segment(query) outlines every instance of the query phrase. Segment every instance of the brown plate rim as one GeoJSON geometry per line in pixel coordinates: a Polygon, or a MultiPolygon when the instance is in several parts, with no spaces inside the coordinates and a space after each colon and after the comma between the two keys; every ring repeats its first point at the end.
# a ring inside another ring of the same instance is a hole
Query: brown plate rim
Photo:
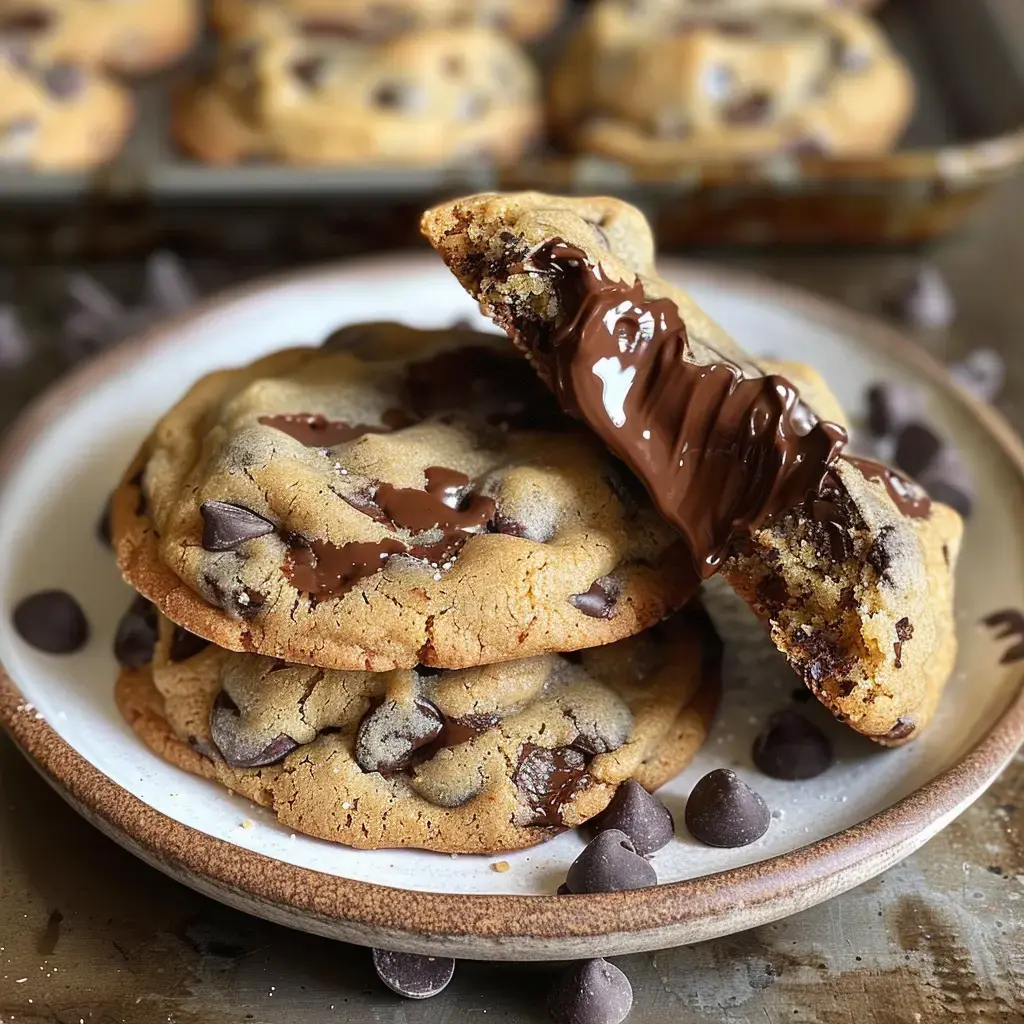
{"type": "MultiPolygon", "coordinates": [[[[964,758],[911,794],[860,824],[787,854],[715,874],[631,892],[569,897],[421,892],[348,879],[288,864],[220,840],[167,817],[109,779],[79,754],[42,719],[24,711],[24,698],[0,665],[0,720],[28,759],[67,801],[99,828],[146,861],[208,895],[280,923],[348,941],[411,951],[484,959],[527,960],[617,954],[697,941],[785,917],[865,881],[922,845],[985,790],[1024,741],[1024,689],[1019,689],[995,725],[964,758]]],[[[170,344],[183,324],[268,289],[361,273],[386,276],[436,265],[427,255],[380,257],[268,278],[219,295],[83,366],[47,391],[24,414],[0,446],[0,485],[46,426],[88,388],[170,344]]],[[[1024,482],[1024,446],[1000,414],[958,388],[939,363],[893,328],[813,295],[738,271],[667,259],[662,269],[675,279],[726,284],[773,301],[811,319],[824,320],[905,363],[981,423],[1024,482]]]]}

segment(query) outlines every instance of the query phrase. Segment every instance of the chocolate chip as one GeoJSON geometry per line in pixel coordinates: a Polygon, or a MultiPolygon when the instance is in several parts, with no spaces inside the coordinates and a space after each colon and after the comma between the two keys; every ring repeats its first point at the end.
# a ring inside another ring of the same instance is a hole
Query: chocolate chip
{"type": "Polygon", "coordinates": [[[152,662],[157,636],[157,610],[150,601],[139,594],[120,620],[115,636],[113,648],[115,657],[119,664],[125,668],[136,669],[152,662]]]}
{"type": "Polygon", "coordinates": [[[615,828],[601,832],[590,842],[569,868],[565,883],[571,893],[577,894],[624,891],[649,887],[657,884],[657,876],[654,867],[638,853],[626,833],[615,828]]]}
{"type": "Polygon", "coordinates": [[[235,703],[225,691],[220,691],[211,710],[210,729],[212,738],[225,761],[232,766],[244,768],[264,767],[280,761],[300,745],[290,737],[282,733],[269,739],[247,728],[235,703]]]}
{"type": "MultiPolygon", "coordinates": [[[[833,758],[831,742],[821,730],[802,715],[790,710],[784,710],[771,717],[766,728],[755,740],[752,753],[754,764],[769,777],[785,780],[799,780],[812,778],[821,774],[831,765],[833,758]]],[[[809,691],[801,691],[809,696],[809,691]]]]}
{"type": "Polygon", "coordinates": [[[424,97],[421,90],[415,84],[404,82],[386,82],[377,87],[373,93],[372,100],[375,105],[386,109],[408,111],[414,111],[422,106],[424,97]]]}
{"type": "Polygon", "coordinates": [[[693,837],[710,846],[729,848],[747,845],[759,839],[767,830],[771,820],[769,810],[762,797],[729,769],[715,769],[699,780],[690,794],[685,809],[685,822],[693,837]]]}
{"type": "Polygon", "coordinates": [[[920,422],[913,422],[906,425],[900,432],[897,438],[894,460],[897,467],[910,476],[917,478],[929,468],[937,457],[943,446],[943,441],[929,428],[920,422]]]}
{"type": "Polygon", "coordinates": [[[658,798],[651,794],[635,780],[629,779],[618,788],[606,811],[598,819],[597,827],[601,831],[612,829],[620,831],[628,837],[639,855],[648,856],[665,846],[674,837],[674,821],[670,812],[658,798]]]}
{"type": "Polygon", "coordinates": [[[973,351],[963,360],[950,366],[949,371],[951,376],[963,387],[982,401],[993,402],[999,395],[1004,387],[1006,376],[1005,362],[1000,354],[993,349],[981,348],[973,351]]]}
{"type": "Polygon", "coordinates": [[[617,967],[603,959],[591,959],[576,963],[558,979],[549,996],[548,1009],[555,1024],[620,1024],[630,1013],[633,1001],[633,992],[627,977],[617,967]]]}
{"type": "Polygon", "coordinates": [[[200,510],[203,521],[202,545],[205,550],[214,552],[233,550],[245,541],[263,536],[274,532],[275,528],[273,524],[244,506],[221,501],[209,500],[202,503],[200,510]]]}
{"type": "Polygon", "coordinates": [[[915,269],[911,276],[899,284],[884,300],[883,304],[889,313],[917,329],[924,330],[941,330],[950,327],[956,316],[955,302],[943,275],[935,265],[923,264],[915,269]]]}
{"type": "Polygon", "coordinates": [[[62,590],[48,590],[33,594],[19,602],[13,611],[13,624],[20,636],[33,647],[48,653],[59,654],[72,653],[84,646],[89,637],[89,626],[83,611],[74,597],[62,590]]]}
{"type": "Polygon", "coordinates": [[[604,619],[609,619],[615,616],[615,607],[618,596],[618,588],[606,577],[593,583],[587,592],[578,594],[572,594],[569,599],[571,604],[584,614],[590,617],[604,619]]]}
{"type": "Polygon", "coordinates": [[[523,745],[518,766],[513,779],[521,798],[532,810],[534,815],[531,824],[543,826],[563,826],[562,807],[571,800],[585,780],[587,759],[583,753],[570,747],[546,748],[527,743],[523,745]]]}
{"type": "Polygon", "coordinates": [[[362,771],[387,773],[402,770],[410,765],[414,752],[430,743],[440,735],[444,725],[443,715],[433,704],[421,698],[416,698],[410,703],[388,700],[379,705],[363,718],[357,733],[354,756],[362,771]]]}
{"type": "Polygon", "coordinates": [[[46,90],[52,97],[62,100],[70,99],[81,93],[85,82],[84,74],[81,68],[76,65],[66,64],[58,64],[47,69],[42,75],[42,82],[46,90]]]}
{"type": "Polygon", "coordinates": [[[169,660],[175,663],[187,660],[202,652],[210,645],[210,641],[191,632],[180,626],[175,625],[173,631],[168,654],[169,660]]]}
{"type": "Polygon", "coordinates": [[[109,495],[100,517],[96,525],[96,535],[105,546],[109,548],[113,547],[111,527],[111,516],[113,495],[109,495]]]}
{"type": "Polygon", "coordinates": [[[397,994],[409,999],[425,999],[438,995],[451,982],[456,962],[452,959],[373,949],[372,954],[374,966],[378,976],[385,985],[397,994]]]}
{"type": "Polygon", "coordinates": [[[899,718],[895,724],[886,735],[886,738],[892,741],[897,741],[905,739],[912,735],[915,731],[917,727],[916,722],[911,716],[905,716],[899,718]]]}
{"type": "Polygon", "coordinates": [[[736,125],[750,125],[763,123],[771,117],[773,104],[771,95],[766,92],[755,92],[731,104],[724,109],[723,114],[728,123],[736,125]]]}

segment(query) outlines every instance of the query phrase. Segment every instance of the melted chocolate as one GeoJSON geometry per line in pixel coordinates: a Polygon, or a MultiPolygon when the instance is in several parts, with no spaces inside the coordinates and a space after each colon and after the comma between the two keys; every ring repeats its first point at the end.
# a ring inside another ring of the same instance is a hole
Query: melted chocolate
{"type": "Polygon", "coordinates": [[[539,362],[564,410],[586,422],[640,477],[663,515],[680,530],[690,549],[696,581],[716,573],[733,539],[816,492],[846,441],[846,432],[836,424],[813,421],[794,387],[781,375],[747,377],[741,368],[724,359],[703,366],[692,361],[686,328],[672,300],[646,298],[640,280],[631,285],[607,279],[583,252],[556,238],[536,252],[528,269],[553,277],[564,316],[555,328],[520,332],[534,359],[539,362]]]}
{"type": "Polygon", "coordinates": [[[570,747],[549,749],[526,742],[521,748],[519,761],[513,781],[522,796],[535,813],[531,824],[542,826],[564,826],[561,808],[588,784],[587,759],[584,754],[570,747]]]}
{"type": "Polygon", "coordinates": [[[383,434],[409,426],[413,421],[400,409],[386,410],[382,417],[383,426],[373,426],[362,424],[352,425],[346,422],[329,420],[321,414],[299,413],[261,416],[258,421],[262,425],[268,426],[283,432],[307,447],[331,447],[354,440],[367,434],[383,434]]]}
{"type": "Polygon", "coordinates": [[[357,580],[370,576],[381,570],[391,555],[404,553],[409,549],[400,540],[388,538],[378,542],[354,542],[339,546],[326,541],[314,541],[310,546],[297,546],[290,549],[282,570],[289,581],[295,588],[314,597],[341,596],[348,592],[357,580]]]}
{"type": "Polygon", "coordinates": [[[465,474],[442,467],[429,467],[425,472],[427,485],[425,490],[414,488],[397,488],[390,484],[382,484],[376,491],[374,502],[394,527],[418,533],[439,529],[447,536],[456,534],[482,531],[495,515],[494,499],[479,495],[471,496],[465,508],[459,508],[459,497],[471,480],[465,474]]]}
{"type": "Polygon", "coordinates": [[[883,483],[892,501],[903,515],[909,518],[927,518],[931,512],[931,502],[923,490],[911,480],[894,469],[872,460],[845,455],[845,461],[859,470],[866,479],[883,483]]]}

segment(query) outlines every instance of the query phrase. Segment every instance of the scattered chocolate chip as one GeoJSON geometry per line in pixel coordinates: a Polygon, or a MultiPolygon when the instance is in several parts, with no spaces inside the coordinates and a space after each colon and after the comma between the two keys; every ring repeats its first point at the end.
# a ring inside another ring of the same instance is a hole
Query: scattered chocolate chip
{"type": "Polygon", "coordinates": [[[426,999],[437,995],[442,992],[452,979],[455,967],[454,959],[435,957],[373,949],[372,954],[374,966],[378,976],[385,985],[397,994],[409,999],[426,999]]]}
{"type": "Polygon", "coordinates": [[[386,700],[364,717],[357,732],[354,755],[362,771],[387,773],[401,770],[409,766],[414,752],[430,743],[440,735],[444,725],[443,715],[434,705],[422,698],[416,698],[409,704],[393,700],[386,700]]]}
{"type": "Polygon", "coordinates": [[[175,625],[173,631],[168,654],[169,660],[175,663],[187,660],[202,652],[210,645],[210,641],[193,633],[178,625],[175,625]]]}
{"type": "Polygon", "coordinates": [[[886,296],[883,303],[888,312],[916,329],[925,330],[941,330],[950,327],[956,316],[954,299],[940,270],[932,264],[922,264],[916,268],[912,275],[886,296]]]}
{"type": "Polygon", "coordinates": [[[910,422],[900,431],[897,438],[894,460],[897,467],[914,478],[920,477],[932,464],[943,447],[943,442],[931,429],[919,422],[910,422]]]}
{"type": "Polygon", "coordinates": [[[633,1001],[633,992],[627,977],[614,965],[603,959],[591,959],[576,963],[558,979],[549,996],[548,1009],[555,1024],[620,1024],[630,1013],[633,1001]]]}
{"type": "Polygon", "coordinates": [[[618,830],[627,836],[640,856],[649,856],[666,845],[674,837],[674,819],[663,803],[635,780],[629,779],[619,787],[605,812],[598,818],[597,827],[600,831],[618,830]]]}
{"type": "Polygon", "coordinates": [[[610,829],[601,832],[591,841],[570,867],[566,879],[566,884],[570,892],[576,894],[623,891],[644,888],[656,885],[658,880],[654,867],[638,853],[627,835],[620,830],[610,829]]]}
{"type": "Polygon", "coordinates": [[[919,482],[932,499],[945,503],[955,509],[963,518],[968,518],[973,510],[974,498],[974,484],[970,473],[956,449],[946,445],[931,466],[919,476],[919,482]]]}
{"type": "Polygon", "coordinates": [[[685,809],[685,822],[692,835],[701,842],[711,846],[730,848],[747,845],[759,839],[768,829],[771,818],[769,810],[762,797],[729,769],[715,769],[699,780],[690,794],[685,809]]]}
{"type": "Polygon", "coordinates": [[[604,619],[609,619],[615,616],[615,607],[618,596],[618,588],[605,576],[600,580],[594,582],[586,593],[570,594],[570,603],[584,614],[590,617],[604,619]]]}
{"type": "Polygon", "coordinates": [[[263,767],[277,763],[298,747],[298,743],[283,733],[269,739],[247,728],[235,703],[225,691],[220,691],[211,710],[210,727],[212,739],[226,762],[234,767],[249,768],[263,767]]]}
{"type": "Polygon", "coordinates": [[[58,654],[72,653],[83,647],[89,638],[89,626],[83,611],[74,597],[62,590],[48,590],[36,593],[20,601],[13,611],[13,624],[20,636],[32,646],[47,653],[58,654]]]}
{"type": "MultiPolygon", "coordinates": [[[[785,780],[800,780],[813,778],[823,773],[832,764],[833,756],[831,741],[819,728],[802,715],[792,710],[785,710],[775,714],[770,718],[766,728],[755,740],[752,753],[753,760],[758,769],[770,777],[785,780]]],[[[809,690],[801,691],[810,696],[809,690]]]]}
{"type": "Polygon", "coordinates": [[[111,515],[113,495],[109,495],[100,517],[96,525],[96,535],[105,546],[109,548],[113,547],[111,527],[111,515]]]}
{"type": "Polygon", "coordinates": [[[996,631],[996,639],[1003,639],[1013,638],[1016,642],[1006,650],[1000,659],[1000,664],[1010,664],[1024,659],[1024,613],[1016,609],[1003,609],[987,615],[983,620],[986,626],[996,631]]]}
{"type": "Polygon", "coordinates": [[[992,349],[980,348],[971,352],[961,361],[950,366],[949,373],[963,387],[982,401],[993,402],[999,395],[1004,387],[1006,376],[1005,362],[1000,354],[992,349]]]}
{"type": "Polygon", "coordinates": [[[868,427],[873,436],[879,438],[896,435],[908,424],[923,417],[924,413],[924,405],[923,394],[919,388],[892,383],[879,382],[869,388],[866,395],[868,408],[868,427]]]}
{"type": "Polygon", "coordinates": [[[221,501],[209,500],[202,503],[200,510],[203,521],[202,545],[205,550],[214,552],[233,550],[245,541],[263,536],[274,532],[275,528],[273,524],[244,506],[221,501]]]}
{"type": "Polygon", "coordinates": [[[119,664],[125,668],[136,669],[152,662],[157,636],[157,610],[150,601],[139,594],[120,620],[115,636],[113,648],[115,657],[119,664]]]}
{"type": "Polygon", "coordinates": [[[42,75],[42,83],[49,94],[56,99],[64,100],[72,98],[82,92],[85,81],[83,70],[76,65],[68,64],[57,64],[45,70],[42,75]]]}

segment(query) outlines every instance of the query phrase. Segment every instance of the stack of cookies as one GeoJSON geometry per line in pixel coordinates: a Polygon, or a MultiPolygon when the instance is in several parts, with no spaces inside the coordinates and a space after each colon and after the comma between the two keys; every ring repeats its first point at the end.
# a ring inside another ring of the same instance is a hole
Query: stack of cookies
{"type": "MultiPolygon", "coordinates": [[[[492,853],[531,845],[600,814],[620,791],[655,790],[689,762],[706,735],[717,697],[720,644],[700,601],[703,581],[718,572],[756,613],[809,689],[839,718],[884,745],[905,742],[927,723],[953,665],[952,580],[961,519],[895,470],[844,454],[842,411],[812,369],[752,359],[655,269],[650,231],[638,211],[614,199],[576,200],[527,194],[471,197],[428,212],[423,230],[484,312],[516,342],[462,328],[424,331],[384,322],[340,328],[318,348],[292,349],[204,378],[160,421],[125,473],[112,505],[112,533],[121,570],[140,596],[126,614],[117,636],[119,707],[146,744],[177,765],[220,782],[271,809],[292,829],[351,845],[492,853]]],[[[717,800],[750,801],[731,772],[717,772],[693,804],[693,834],[721,836],[717,800]]]]}

